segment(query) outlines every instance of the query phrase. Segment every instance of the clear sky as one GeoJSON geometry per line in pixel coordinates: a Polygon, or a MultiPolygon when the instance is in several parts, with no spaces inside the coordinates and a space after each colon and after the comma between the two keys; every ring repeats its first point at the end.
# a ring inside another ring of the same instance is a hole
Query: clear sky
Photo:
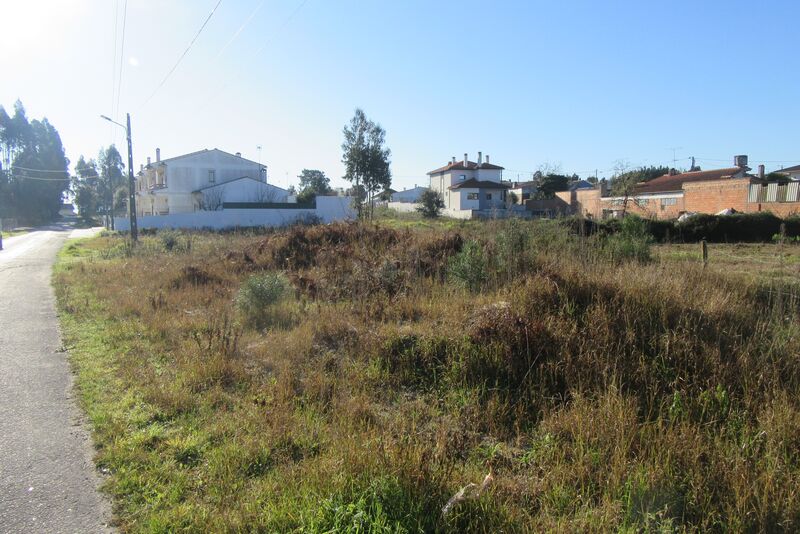
{"type": "Polygon", "coordinates": [[[135,168],[160,147],[164,158],[214,146],[253,159],[268,164],[271,182],[284,187],[304,168],[320,168],[342,186],[341,131],[357,106],[386,128],[396,190],[426,182],[425,173],[468,151],[472,160],[479,150],[507,169],[505,177],[515,179],[545,163],[560,164],[563,171],[608,176],[617,159],[633,165],[672,164],[673,148],[682,168],[693,154],[703,168],[731,166],[733,154],[749,154],[751,167],[765,161],[768,170],[800,163],[800,1],[628,1],[224,0],[174,73],[158,88],[219,0],[0,0],[0,102],[9,112],[19,97],[32,118],[48,117],[61,134],[69,158],[95,157],[100,147],[114,141],[123,149],[124,133],[98,118],[99,114],[132,114],[135,168]]]}

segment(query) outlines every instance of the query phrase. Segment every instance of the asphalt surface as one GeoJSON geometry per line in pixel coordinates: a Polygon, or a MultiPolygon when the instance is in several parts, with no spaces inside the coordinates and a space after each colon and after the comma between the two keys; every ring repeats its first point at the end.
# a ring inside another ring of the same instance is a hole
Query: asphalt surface
{"type": "Polygon", "coordinates": [[[68,226],[55,226],[3,240],[4,250],[0,251],[0,533],[92,533],[109,532],[110,510],[108,502],[96,491],[100,480],[92,461],[92,445],[73,391],[73,377],[61,341],[51,280],[52,266],[57,252],[71,233],[68,226]]]}

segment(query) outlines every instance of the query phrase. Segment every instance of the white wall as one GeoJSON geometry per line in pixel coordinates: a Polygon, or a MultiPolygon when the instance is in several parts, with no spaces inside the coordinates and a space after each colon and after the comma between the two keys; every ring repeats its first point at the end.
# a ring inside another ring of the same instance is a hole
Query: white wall
{"type": "Polygon", "coordinates": [[[403,202],[388,202],[387,207],[401,213],[407,213],[416,212],[416,210],[421,204],[417,203],[403,202]]]}
{"type": "MultiPolygon", "coordinates": [[[[316,198],[316,209],[231,209],[219,211],[202,211],[187,213],[178,213],[160,216],[142,216],[137,218],[138,229],[181,228],[190,228],[199,229],[206,228],[219,229],[237,227],[280,226],[292,224],[310,216],[319,217],[323,223],[354,219],[356,214],[352,206],[352,197],[323,197],[316,198]]],[[[123,231],[129,230],[129,220],[125,217],[116,217],[115,221],[116,229],[123,231]]]]}

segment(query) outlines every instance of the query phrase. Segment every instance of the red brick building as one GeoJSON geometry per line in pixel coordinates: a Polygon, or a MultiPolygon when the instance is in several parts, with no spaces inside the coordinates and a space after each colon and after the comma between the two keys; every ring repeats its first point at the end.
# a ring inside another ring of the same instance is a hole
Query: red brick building
{"type": "MultiPolygon", "coordinates": [[[[674,219],[685,213],[698,213],[715,214],[728,209],[746,213],[750,212],[769,211],[781,217],[800,213],[800,181],[767,182],[764,178],[764,168],[760,165],[758,176],[750,174],[746,156],[735,156],[735,166],[721,169],[680,173],[674,171],[637,186],[632,194],[626,197],[609,196],[603,183],[594,189],[557,193],[556,201],[557,207],[547,206],[550,211],[564,214],[581,213],[585,216],[597,219],[620,217],[624,213],[630,213],[649,218],[674,219]]],[[[529,201],[528,208],[537,211],[536,201],[529,201]]]]}

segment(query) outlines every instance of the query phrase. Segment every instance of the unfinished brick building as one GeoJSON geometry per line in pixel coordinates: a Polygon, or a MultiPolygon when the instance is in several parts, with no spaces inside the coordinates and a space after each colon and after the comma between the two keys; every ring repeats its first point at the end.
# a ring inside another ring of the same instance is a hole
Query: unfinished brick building
{"type": "Polygon", "coordinates": [[[769,211],[781,217],[800,213],[800,183],[787,173],[786,180],[766,181],[764,174],[764,166],[760,165],[757,175],[750,174],[746,156],[735,156],[735,166],[728,168],[680,173],[674,171],[641,184],[627,197],[609,195],[605,182],[593,189],[559,192],[552,201],[528,201],[527,205],[530,210],[543,214],[582,214],[587,217],[598,219],[620,217],[626,213],[639,215],[647,218],[674,219],[685,213],[699,213],[714,214],[731,209],[737,212],[752,212],[769,211]]]}

